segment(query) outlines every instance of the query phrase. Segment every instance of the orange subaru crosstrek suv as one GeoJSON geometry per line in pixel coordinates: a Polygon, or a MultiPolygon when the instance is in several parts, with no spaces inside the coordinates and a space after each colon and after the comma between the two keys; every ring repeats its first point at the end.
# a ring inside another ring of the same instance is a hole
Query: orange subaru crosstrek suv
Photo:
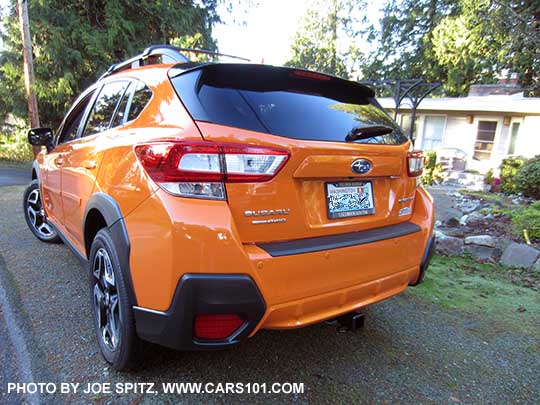
{"type": "Polygon", "coordinates": [[[114,66],[78,98],[55,133],[46,127],[29,130],[29,143],[46,147],[33,163],[32,180],[24,195],[24,213],[30,229],[42,242],[64,241],[89,268],[89,285],[97,340],[104,358],[118,370],[132,366],[140,351],[140,339],[182,350],[223,348],[235,345],[261,329],[292,329],[339,317],[353,319],[358,309],[402,292],[406,287],[421,282],[434,250],[432,199],[419,182],[425,159],[376,101],[372,90],[356,82],[300,69],[240,63],[191,63],[177,48],[155,45],[134,58],[114,66]]]}

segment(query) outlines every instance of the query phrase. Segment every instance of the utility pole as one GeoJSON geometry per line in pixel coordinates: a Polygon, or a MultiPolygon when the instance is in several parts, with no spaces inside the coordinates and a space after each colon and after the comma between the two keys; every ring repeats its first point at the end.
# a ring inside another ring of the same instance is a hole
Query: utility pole
{"type": "MultiPolygon", "coordinates": [[[[28,113],[31,127],[34,128],[40,127],[38,107],[37,100],[34,87],[35,79],[33,64],[32,47],[29,24],[27,0],[18,0],[18,15],[23,48],[23,64],[25,84],[28,106],[28,113]]],[[[34,159],[41,150],[41,146],[33,146],[34,159]]]]}

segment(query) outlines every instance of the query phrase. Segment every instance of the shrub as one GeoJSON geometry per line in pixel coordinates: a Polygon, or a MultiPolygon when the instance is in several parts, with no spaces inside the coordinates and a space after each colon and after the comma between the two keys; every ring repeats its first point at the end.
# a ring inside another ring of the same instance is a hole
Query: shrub
{"type": "Polygon", "coordinates": [[[532,203],[530,206],[520,208],[510,211],[510,214],[514,228],[515,232],[519,235],[523,235],[523,230],[527,230],[529,237],[535,239],[540,239],[540,201],[532,203]]]}
{"type": "Polygon", "coordinates": [[[432,185],[435,183],[440,183],[444,180],[443,173],[443,168],[441,164],[437,162],[437,155],[435,151],[428,151],[425,153],[426,157],[425,165],[422,178],[422,184],[427,185],[432,185]]]}
{"type": "Polygon", "coordinates": [[[514,194],[517,192],[515,182],[515,177],[518,170],[524,163],[526,160],[526,158],[519,156],[515,157],[509,157],[503,160],[500,166],[501,191],[506,194],[514,194]]]}
{"type": "Polygon", "coordinates": [[[492,185],[494,178],[494,173],[493,169],[489,169],[485,174],[483,180],[485,185],[492,185]]]}
{"type": "Polygon", "coordinates": [[[518,170],[515,177],[515,183],[517,191],[523,193],[525,196],[540,200],[540,155],[537,155],[524,163],[518,170]]]}
{"type": "Polygon", "coordinates": [[[0,160],[5,160],[17,162],[27,162],[33,160],[33,154],[31,145],[27,142],[26,131],[18,131],[13,137],[13,142],[0,145],[0,160]]]}

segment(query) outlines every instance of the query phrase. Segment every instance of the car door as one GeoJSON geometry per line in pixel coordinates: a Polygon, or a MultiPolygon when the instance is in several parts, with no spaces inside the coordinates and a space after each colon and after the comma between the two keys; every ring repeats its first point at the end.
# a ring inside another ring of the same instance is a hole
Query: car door
{"type": "Polygon", "coordinates": [[[65,159],[71,150],[73,142],[76,140],[80,126],[88,106],[90,105],[96,90],[91,88],[80,96],[68,112],[57,133],[56,140],[56,145],[53,150],[44,155],[44,163],[41,173],[41,185],[44,204],[48,217],[62,232],[65,231],[63,209],[61,193],[62,189],[61,180],[61,170],[65,159]]]}
{"type": "Polygon", "coordinates": [[[84,251],[83,218],[87,201],[91,197],[106,145],[106,138],[101,135],[110,130],[113,121],[113,117],[123,96],[130,83],[128,80],[118,80],[103,85],[91,109],[85,118],[85,126],[80,126],[78,138],[69,145],[70,149],[64,158],[61,174],[62,192],[62,202],[64,210],[64,223],[69,236],[80,251],[84,251]]]}

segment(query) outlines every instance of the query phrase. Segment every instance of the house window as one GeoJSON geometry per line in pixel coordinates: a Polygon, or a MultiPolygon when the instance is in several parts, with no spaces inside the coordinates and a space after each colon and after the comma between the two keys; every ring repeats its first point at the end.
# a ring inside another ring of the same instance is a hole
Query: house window
{"type": "Polygon", "coordinates": [[[491,157],[497,126],[497,121],[479,121],[478,124],[477,136],[476,140],[474,153],[473,158],[477,160],[489,160],[491,157]]]}
{"type": "Polygon", "coordinates": [[[509,156],[515,153],[515,148],[519,131],[520,126],[520,122],[515,122],[512,124],[511,133],[511,138],[509,147],[508,152],[509,156]]]}
{"type": "Polygon", "coordinates": [[[407,135],[410,133],[411,123],[411,115],[409,114],[402,114],[401,117],[400,124],[402,128],[407,135]]]}
{"type": "Polygon", "coordinates": [[[425,118],[423,133],[423,137],[422,148],[425,150],[435,150],[441,146],[444,133],[445,130],[446,118],[445,116],[431,116],[427,115],[425,118]]]}

